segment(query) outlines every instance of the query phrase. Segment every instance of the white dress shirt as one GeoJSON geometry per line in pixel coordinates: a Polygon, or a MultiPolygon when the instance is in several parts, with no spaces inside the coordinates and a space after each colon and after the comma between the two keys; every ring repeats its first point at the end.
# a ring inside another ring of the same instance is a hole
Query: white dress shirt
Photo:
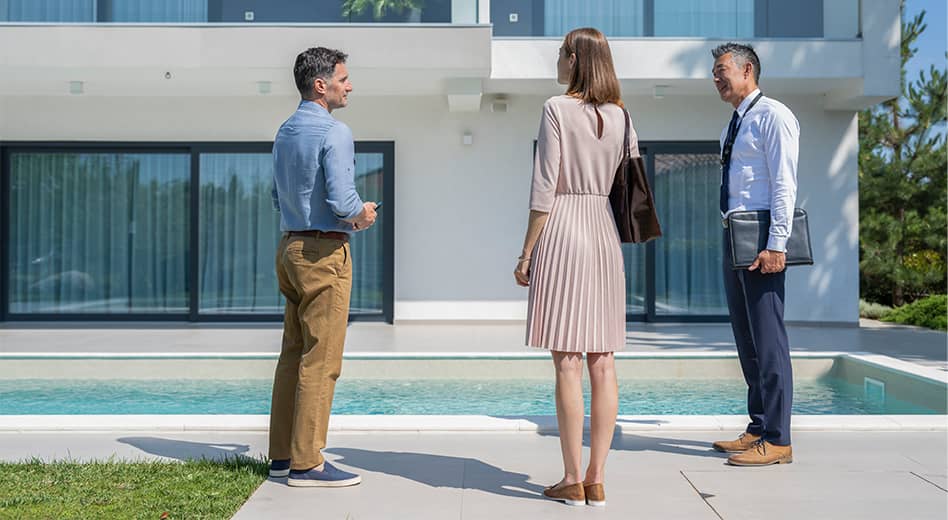
{"type": "MultiPolygon", "coordinates": [[[[793,113],[782,103],[764,96],[748,112],[747,107],[760,92],[756,88],[738,106],[737,111],[742,120],[732,150],[729,174],[728,212],[748,210],[771,210],[771,221],[767,249],[784,252],[790,235],[797,188],[797,172],[800,126],[793,113]]],[[[720,137],[722,149],[728,130],[726,125],[720,137]]]]}

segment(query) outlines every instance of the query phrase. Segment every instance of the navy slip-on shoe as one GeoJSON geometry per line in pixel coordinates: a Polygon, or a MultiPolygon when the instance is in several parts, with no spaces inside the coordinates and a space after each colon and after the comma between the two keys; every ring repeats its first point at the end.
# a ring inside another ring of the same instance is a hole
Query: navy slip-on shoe
{"type": "Polygon", "coordinates": [[[342,487],[356,485],[362,482],[359,475],[341,470],[332,465],[328,461],[325,462],[323,471],[317,471],[315,468],[307,470],[289,470],[288,486],[296,487],[342,487]]]}
{"type": "Polygon", "coordinates": [[[290,467],[291,459],[283,459],[281,460],[275,460],[271,461],[269,471],[269,476],[275,478],[280,478],[287,477],[290,472],[290,467]]]}

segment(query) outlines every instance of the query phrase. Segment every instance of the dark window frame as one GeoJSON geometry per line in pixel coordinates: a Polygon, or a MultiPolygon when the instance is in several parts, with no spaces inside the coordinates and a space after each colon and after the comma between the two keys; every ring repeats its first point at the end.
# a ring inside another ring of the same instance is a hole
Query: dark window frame
{"type": "MultiPolygon", "coordinates": [[[[627,321],[641,321],[661,323],[718,323],[729,322],[729,316],[725,314],[657,314],[655,309],[656,291],[656,260],[655,241],[651,241],[646,244],[646,311],[644,315],[638,314],[641,318],[637,320],[628,320],[631,315],[627,315],[627,321]]],[[[654,190],[655,182],[655,156],[661,154],[702,154],[709,153],[720,154],[720,143],[716,141],[639,141],[640,152],[646,159],[646,170],[650,188],[654,190]]]]}
{"type": "MultiPolygon", "coordinates": [[[[0,323],[11,321],[34,322],[52,321],[101,322],[131,322],[138,321],[161,322],[281,322],[284,314],[265,313],[257,314],[245,313],[201,314],[199,310],[199,297],[197,280],[199,264],[200,153],[270,153],[273,142],[259,141],[234,142],[87,142],[0,141],[0,323]],[[190,155],[189,222],[188,281],[189,279],[188,312],[166,313],[13,313],[9,311],[10,255],[11,187],[10,155],[14,153],[173,153],[190,155]]],[[[377,313],[350,313],[348,321],[383,321],[392,324],[394,319],[395,169],[395,143],[391,141],[356,141],[355,153],[378,153],[383,155],[383,190],[384,210],[390,214],[383,220],[383,239],[382,248],[384,263],[382,286],[382,310],[377,313]]]]}

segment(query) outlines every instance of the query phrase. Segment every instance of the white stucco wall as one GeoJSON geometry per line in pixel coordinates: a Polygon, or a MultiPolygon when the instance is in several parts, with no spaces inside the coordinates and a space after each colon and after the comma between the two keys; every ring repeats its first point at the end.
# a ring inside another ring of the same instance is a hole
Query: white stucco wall
{"type": "MultiPolygon", "coordinates": [[[[511,96],[507,112],[449,113],[444,96],[402,97],[353,97],[350,107],[335,113],[352,127],[357,139],[396,141],[396,201],[383,210],[395,211],[395,320],[430,319],[524,319],[526,291],[513,285],[511,272],[522,243],[527,213],[532,151],[543,96],[511,96]],[[462,145],[464,132],[473,134],[473,146],[462,145]]],[[[798,115],[802,129],[798,205],[809,210],[816,266],[790,270],[787,288],[787,320],[857,322],[858,310],[858,243],[857,132],[854,112],[824,111],[822,97],[781,99],[798,115]]],[[[279,124],[297,105],[292,97],[156,98],[74,96],[70,97],[0,97],[0,136],[7,140],[198,141],[270,140],[279,124]]],[[[627,97],[641,140],[716,140],[731,110],[714,96],[668,97],[627,97]]]]}

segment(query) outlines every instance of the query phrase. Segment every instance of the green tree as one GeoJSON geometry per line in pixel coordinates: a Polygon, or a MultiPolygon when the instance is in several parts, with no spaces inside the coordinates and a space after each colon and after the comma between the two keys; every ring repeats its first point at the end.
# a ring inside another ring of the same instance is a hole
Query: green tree
{"type": "Polygon", "coordinates": [[[944,132],[937,129],[946,123],[946,69],[933,66],[910,82],[906,80],[905,65],[918,50],[913,46],[926,27],[924,10],[910,21],[902,22],[902,92],[900,97],[864,111],[859,115],[860,247],[861,294],[864,299],[897,306],[928,294],[946,292],[946,252],[948,229],[946,222],[946,172],[948,168],[944,132]]]}

